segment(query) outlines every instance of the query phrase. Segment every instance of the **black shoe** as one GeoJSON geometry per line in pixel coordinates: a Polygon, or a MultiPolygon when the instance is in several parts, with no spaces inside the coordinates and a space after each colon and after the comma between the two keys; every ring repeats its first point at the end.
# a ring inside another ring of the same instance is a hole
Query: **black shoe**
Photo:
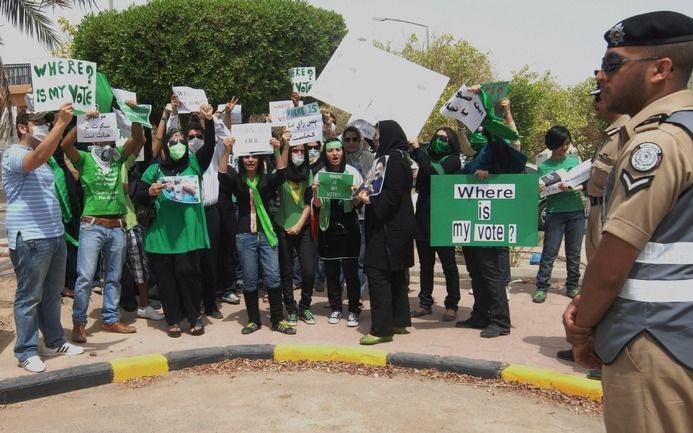
{"type": "Polygon", "coordinates": [[[296,329],[290,326],[289,325],[286,321],[282,320],[272,325],[272,330],[278,332],[288,335],[292,335],[296,334],[296,329]]]}
{"type": "Polygon", "coordinates": [[[574,356],[572,350],[568,349],[569,350],[564,350],[558,351],[556,357],[559,359],[572,362],[575,362],[574,356]]]}
{"type": "Polygon", "coordinates": [[[465,320],[459,321],[456,322],[455,326],[459,328],[485,329],[490,324],[475,320],[470,318],[465,320]]]}
{"type": "Polygon", "coordinates": [[[487,327],[481,331],[480,336],[483,338],[495,338],[501,336],[508,335],[510,331],[502,331],[497,328],[493,326],[489,326],[487,327]]]}
{"type": "Polygon", "coordinates": [[[587,375],[588,380],[589,379],[602,381],[602,371],[600,370],[590,370],[587,375]]]}
{"type": "Polygon", "coordinates": [[[223,319],[224,316],[223,315],[218,309],[216,309],[205,313],[206,316],[216,319],[221,320],[219,319],[223,319]]]}
{"type": "Polygon", "coordinates": [[[242,328],[241,332],[243,335],[247,335],[252,333],[256,331],[262,327],[258,324],[254,322],[249,322],[242,328]]]}

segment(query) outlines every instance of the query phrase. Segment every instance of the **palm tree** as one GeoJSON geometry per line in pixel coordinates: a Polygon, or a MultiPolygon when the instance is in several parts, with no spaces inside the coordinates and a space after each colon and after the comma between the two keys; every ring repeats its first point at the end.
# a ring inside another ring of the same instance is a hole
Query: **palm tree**
{"type": "MultiPolygon", "coordinates": [[[[96,6],[95,0],[1,0],[0,5],[0,15],[6,18],[11,25],[37,39],[41,43],[49,48],[54,48],[59,44],[60,40],[58,33],[52,28],[53,22],[46,13],[47,8],[69,8],[77,4],[80,8],[96,6]]],[[[11,105],[9,88],[2,60],[0,57],[0,140],[9,137],[13,127],[13,120],[11,114],[11,105]]],[[[0,37],[0,44],[4,43],[0,37]]]]}

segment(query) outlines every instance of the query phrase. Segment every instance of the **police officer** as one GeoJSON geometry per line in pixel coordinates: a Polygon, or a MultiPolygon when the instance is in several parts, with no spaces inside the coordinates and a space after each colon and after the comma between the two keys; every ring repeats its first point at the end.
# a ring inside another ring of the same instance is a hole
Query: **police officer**
{"type": "Polygon", "coordinates": [[[592,159],[592,167],[590,177],[586,188],[589,200],[589,213],[585,231],[586,235],[585,243],[586,257],[589,262],[601,238],[602,226],[603,199],[607,178],[616,159],[618,154],[619,131],[631,117],[606,110],[604,103],[601,99],[601,90],[598,85],[596,90],[590,94],[594,96],[593,107],[597,118],[609,124],[607,128],[601,133],[600,144],[596,150],[592,159]]]}
{"type": "Polygon", "coordinates": [[[586,271],[581,294],[566,309],[563,318],[567,336],[577,361],[588,368],[598,368],[603,362],[604,416],[607,432],[693,432],[693,271],[693,126],[693,103],[693,93],[686,89],[693,67],[693,19],[674,12],[652,12],[622,20],[604,34],[608,47],[597,76],[606,110],[632,116],[619,134],[620,153],[608,180],[605,205],[607,209],[602,238],[586,271]]]}

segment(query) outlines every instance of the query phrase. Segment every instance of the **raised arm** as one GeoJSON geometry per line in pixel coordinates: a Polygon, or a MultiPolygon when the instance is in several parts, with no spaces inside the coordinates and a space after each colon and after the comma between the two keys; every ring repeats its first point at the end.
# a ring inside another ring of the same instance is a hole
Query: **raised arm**
{"type": "Polygon", "coordinates": [[[65,129],[70,122],[73,116],[73,108],[72,103],[66,103],[58,110],[56,121],[52,129],[46,137],[33,151],[28,153],[22,160],[22,169],[26,172],[32,171],[47,162],[56,150],[65,129]]]}
{"type": "MultiPolygon", "coordinates": [[[[146,140],[144,135],[144,131],[142,126],[140,123],[132,122],[132,130],[131,137],[124,143],[123,149],[122,158],[127,159],[130,155],[139,153],[146,140]]],[[[125,103],[132,108],[136,107],[137,105],[135,101],[130,101],[130,100],[125,103]]]]}
{"type": "Polygon", "coordinates": [[[206,104],[200,108],[200,117],[202,121],[204,119],[204,145],[199,149],[195,155],[197,159],[202,172],[206,171],[210,164],[214,153],[216,142],[216,138],[215,127],[213,119],[213,106],[206,104]]]}

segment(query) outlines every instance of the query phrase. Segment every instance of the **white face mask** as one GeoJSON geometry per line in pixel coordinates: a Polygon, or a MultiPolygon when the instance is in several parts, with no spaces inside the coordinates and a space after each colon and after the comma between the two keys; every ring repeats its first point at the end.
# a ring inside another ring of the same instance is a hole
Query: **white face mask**
{"type": "Polygon", "coordinates": [[[204,142],[202,139],[198,138],[193,138],[188,140],[188,147],[192,153],[195,153],[203,146],[204,142]]]}
{"type": "Polygon", "coordinates": [[[296,154],[292,153],[291,158],[294,165],[298,167],[299,166],[300,166],[304,163],[305,159],[305,156],[302,154],[296,154]]]}
{"type": "Polygon", "coordinates": [[[48,136],[49,132],[49,126],[46,124],[42,124],[38,125],[35,125],[32,127],[31,136],[38,141],[41,142],[48,136]]]}
{"type": "Polygon", "coordinates": [[[308,152],[310,164],[312,164],[316,162],[320,155],[320,151],[316,149],[310,149],[308,152]]]}

